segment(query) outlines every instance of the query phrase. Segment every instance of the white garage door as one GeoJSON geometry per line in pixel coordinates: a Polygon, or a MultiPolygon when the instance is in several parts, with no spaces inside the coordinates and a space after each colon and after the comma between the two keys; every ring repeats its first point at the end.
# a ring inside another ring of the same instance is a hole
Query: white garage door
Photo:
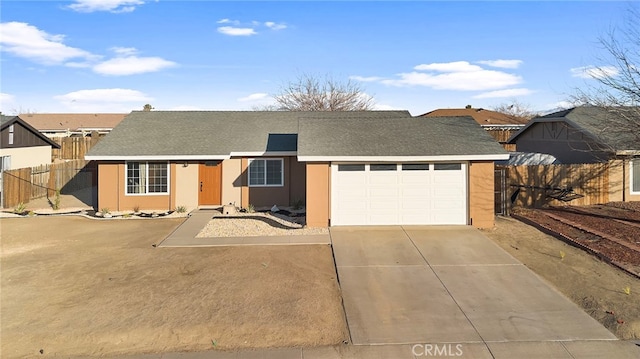
{"type": "Polygon", "coordinates": [[[467,224],[466,163],[405,163],[403,164],[332,164],[332,172],[331,225],[392,225],[447,224],[467,224]]]}

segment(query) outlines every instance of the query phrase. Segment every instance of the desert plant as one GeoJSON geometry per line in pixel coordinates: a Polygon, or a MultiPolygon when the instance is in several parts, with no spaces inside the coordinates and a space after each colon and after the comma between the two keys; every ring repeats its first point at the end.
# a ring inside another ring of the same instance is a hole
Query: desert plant
{"type": "Polygon", "coordinates": [[[254,205],[250,204],[247,207],[247,213],[255,213],[255,209],[254,205]]]}
{"type": "Polygon", "coordinates": [[[178,213],[185,213],[187,210],[185,206],[177,206],[175,210],[178,213]]]}
{"type": "Polygon", "coordinates": [[[566,255],[566,253],[564,251],[560,251],[560,257],[562,261],[565,257],[566,255]]]}
{"type": "Polygon", "coordinates": [[[297,199],[292,202],[292,209],[295,210],[299,210],[301,209],[303,205],[303,201],[301,199],[297,199]]]}
{"type": "Polygon", "coordinates": [[[109,208],[105,208],[107,207],[103,208],[99,211],[101,212],[103,216],[107,214],[110,214],[110,212],[109,208]]]}
{"type": "Polygon", "coordinates": [[[631,293],[631,288],[628,284],[624,289],[623,287],[623,290],[626,295],[630,295],[631,293]]]}
{"type": "Polygon", "coordinates": [[[55,196],[52,205],[53,210],[58,210],[60,207],[60,191],[58,188],[55,192],[55,196]]]}
{"type": "Polygon", "coordinates": [[[29,210],[28,215],[31,217],[35,216],[35,212],[34,211],[30,211],[29,210]]]}
{"type": "Polygon", "coordinates": [[[135,205],[133,208],[134,213],[139,213],[140,211],[140,207],[139,205],[135,205]]]}
{"type": "Polygon", "coordinates": [[[129,218],[133,215],[130,213],[124,213],[123,216],[123,218],[129,218]]]}
{"type": "Polygon", "coordinates": [[[14,207],[14,213],[19,214],[25,213],[24,212],[26,208],[26,205],[22,202],[20,202],[20,203],[15,206],[17,207],[14,207]]]}

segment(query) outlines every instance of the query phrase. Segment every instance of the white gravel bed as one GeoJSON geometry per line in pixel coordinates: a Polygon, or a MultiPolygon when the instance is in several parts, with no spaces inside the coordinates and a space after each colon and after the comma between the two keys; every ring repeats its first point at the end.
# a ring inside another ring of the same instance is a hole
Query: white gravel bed
{"type": "Polygon", "coordinates": [[[293,221],[304,220],[304,218],[289,217],[257,212],[258,213],[241,213],[230,216],[221,214],[216,216],[198,233],[197,238],[210,237],[238,237],[261,236],[309,235],[328,234],[328,228],[309,228],[293,221]]]}

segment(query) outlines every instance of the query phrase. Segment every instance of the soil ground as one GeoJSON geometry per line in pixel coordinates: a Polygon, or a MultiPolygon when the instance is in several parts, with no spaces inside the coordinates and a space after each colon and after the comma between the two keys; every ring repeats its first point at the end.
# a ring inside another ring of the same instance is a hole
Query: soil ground
{"type": "Polygon", "coordinates": [[[495,228],[482,231],[508,252],[536,273],[549,282],[561,292],[584,309],[588,313],[621,339],[640,339],[640,280],[582,250],[569,245],[528,225],[511,218],[497,217],[495,228]],[[630,295],[625,292],[627,286],[630,290],[630,295]]]}
{"type": "Polygon", "coordinates": [[[225,349],[330,345],[340,343],[348,337],[331,248],[325,245],[307,246],[259,246],[200,248],[155,248],[151,246],[167,236],[182,220],[178,219],[94,220],[73,216],[38,216],[31,218],[1,219],[0,329],[2,358],[98,356],[182,351],[221,350],[225,349]]]}

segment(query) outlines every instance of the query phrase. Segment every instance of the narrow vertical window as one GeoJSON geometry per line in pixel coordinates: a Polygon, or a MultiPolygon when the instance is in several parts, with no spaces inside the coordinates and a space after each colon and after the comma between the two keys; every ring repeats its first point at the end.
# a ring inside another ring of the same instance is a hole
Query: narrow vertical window
{"type": "Polygon", "coordinates": [[[11,145],[15,144],[14,143],[14,126],[13,124],[9,126],[8,144],[11,145]]]}

